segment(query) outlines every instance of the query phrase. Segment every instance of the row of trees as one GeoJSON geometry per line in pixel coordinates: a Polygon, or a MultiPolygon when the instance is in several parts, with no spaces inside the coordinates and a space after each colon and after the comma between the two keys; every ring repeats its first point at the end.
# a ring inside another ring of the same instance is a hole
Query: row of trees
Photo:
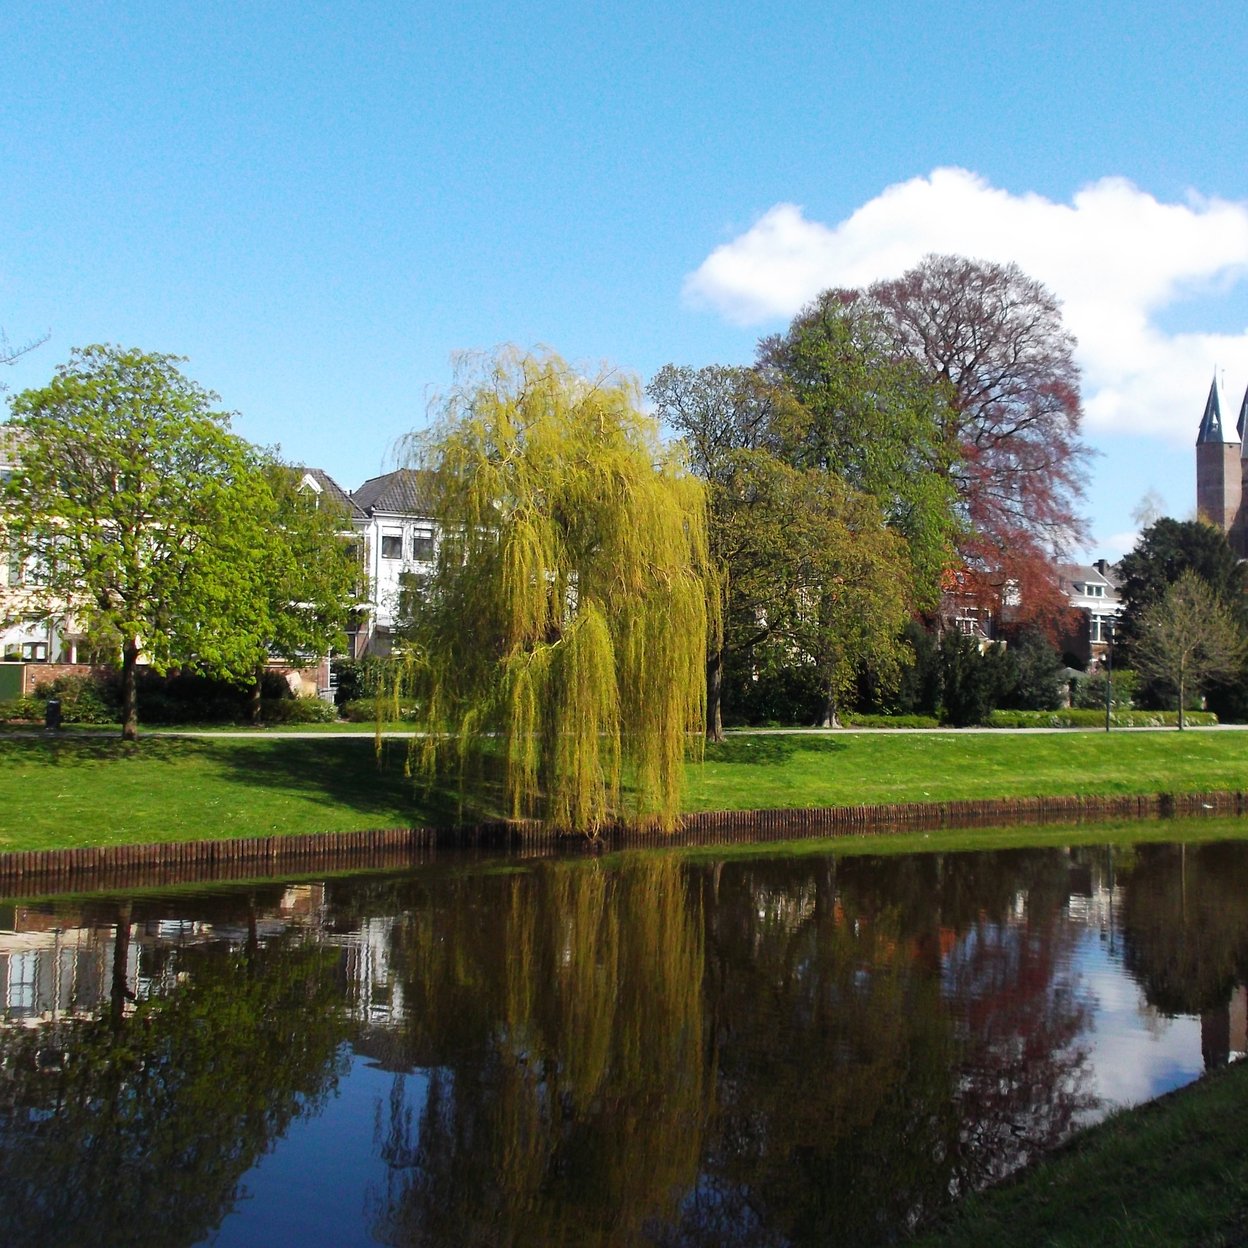
{"type": "Polygon", "coordinates": [[[252,683],[258,708],[261,675],[271,655],[295,661],[342,644],[348,611],[358,591],[359,567],[351,546],[340,534],[350,521],[325,500],[300,493],[298,473],[229,431],[230,415],[215,408],[219,398],[183,375],[178,357],[93,345],[73,352],[48,386],[15,395],[8,432],[16,434],[17,468],[1,494],[0,530],[15,567],[24,569],[26,584],[12,594],[9,609],[23,614],[67,617],[87,636],[92,651],[121,664],[123,738],[137,737],[136,673],[141,654],[157,672],[179,667],[252,683]]]}
{"type": "Polygon", "coordinates": [[[1021,605],[1021,623],[1053,629],[1067,606],[1056,581],[1055,557],[1082,532],[1077,512],[1087,451],[1079,436],[1081,413],[1072,343],[1053,295],[1014,266],[983,264],[952,256],[931,256],[903,277],[862,290],[828,290],[800,313],[785,333],[762,340],[753,367],[663,368],[647,390],[661,418],[689,442],[694,470],[706,481],[710,495],[711,539],[721,593],[723,630],[711,640],[708,662],[708,732],[715,739],[723,732],[720,702],[724,668],[745,657],[756,669],[798,664],[814,675],[825,692],[821,722],[834,725],[840,704],[866,672],[875,686],[893,687],[911,654],[901,633],[911,616],[933,614],[955,568],[960,590],[990,610],[998,609],[1008,588],[1021,605]]]}
{"type": "Polygon", "coordinates": [[[614,809],[625,769],[634,774],[638,816],[670,823],[679,807],[680,765],[689,733],[721,734],[724,675],[734,667],[800,666],[821,691],[820,720],[829,725],[859,682],[894,688],[914,655],[903,631],[915,615],[934,615],[953,569],[966,593],[997,605],[1010,585],[1034,621],[1052,622],[1062,605],[1052,560],[1063,542],[1075,537],[1084,457],[1073,345],[1052,295],[1016,268],[935,255],[894,283],[826,292],[800,313],[785,333],[761,341],[752,367],[662,368],[647,390],[657,415],[685,444],[687,459],[663,445],[631,382],[612,373],[584,380],[557,358],[505,354],[464,373],[441,407],[441,419],[413,446],[442,535],[435,573],[412,599],[406,690],[424,715],[416,752],[426,775],[486,764],[501,741],[503,789],[512,814],[543,814],[563,825],[592,831],[614,809]]]}

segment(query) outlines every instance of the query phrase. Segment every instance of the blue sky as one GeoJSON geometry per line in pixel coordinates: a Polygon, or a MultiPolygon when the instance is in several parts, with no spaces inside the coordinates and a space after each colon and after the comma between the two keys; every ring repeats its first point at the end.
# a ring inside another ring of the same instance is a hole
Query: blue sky
{"type": "Polygon", "coordinates": [[[50,330],[50,341],[3,373],[11,391],[42,383],[74,346],[103,340],[189,356],[188,373],[220,393],[243,435],[325,468],[350,489],[388,466],[393,440],[425,422],[428,399],[451,380],[454,351],[543,343],[591,367],[604,360],[648,378],[662,363],[741,363],[821,286],[890,275],[933,248],[1016,260],[1062,295],[1082,341],[1090,442],[1100,449],[1088,501],[1098,553],[1119,554],[1141,495],[1152,488],[1179,517],[1194,506],[1192,443],[1214,364],[1225,370],[1226,406],[1236,408],[1248,384],[1247,24],[1240,4],[952,3],[734,5],[330,4],[10,3],[3,8],[5,60],[0,92],[0,323],[13,343],[50,330]]]}

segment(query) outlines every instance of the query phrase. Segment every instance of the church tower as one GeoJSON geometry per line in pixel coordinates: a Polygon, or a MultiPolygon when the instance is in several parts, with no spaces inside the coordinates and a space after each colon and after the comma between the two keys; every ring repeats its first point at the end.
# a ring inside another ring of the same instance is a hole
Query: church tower
{"type": "Polygon", "coordinates": [[[1241,440],[1228,440],[1224,432],[1216,374],[1207,399],[1196,443],[1197,491],[1197,514],[1199,518],[1215,525],[1230,537],[1237,549],[1242,543],[1243,531],[1239,515],[1244,494],[1244,474],[1248,467],[1248,462],[1243,459],[1243,432],[1248,413],[1248,393],[1240,410],[1238,431],[1241,440]]]}

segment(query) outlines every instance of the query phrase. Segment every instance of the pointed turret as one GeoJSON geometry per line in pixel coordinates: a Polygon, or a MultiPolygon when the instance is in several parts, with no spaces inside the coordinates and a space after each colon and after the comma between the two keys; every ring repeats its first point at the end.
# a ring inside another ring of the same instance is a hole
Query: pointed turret
{"type": "Polygon", "coordinates": [[[1197,439],[1197,446],[1212,443],[1224,443],[1226,440],[1223,433],[1222,420],[1216,375],[1215,374],[1206,403],[1197,439]]]}
{"type": "Polygon", "coordinates": [[[1234,440],[1227,441],[1223,427],[1216,373],[1205,406],[1196,445],[1197,491],[1197,516],[1215,526],[1229,537],[1235,530],[1236,540],[1243,530],[1240,514],[1244,482],[1248,461],[1241,461],[1241,443],[1234,440]]]}
{"type": "Polygon", "coordinates": [[[1243,445],[1245,440],[1245,428],[1248,423],[1248,390],[1246,390],[1239,412],[1236,428],[1238,437],[1241,443],[1241,456],[1248,457],[1248,452],[1245,452],[1243,445]]]}

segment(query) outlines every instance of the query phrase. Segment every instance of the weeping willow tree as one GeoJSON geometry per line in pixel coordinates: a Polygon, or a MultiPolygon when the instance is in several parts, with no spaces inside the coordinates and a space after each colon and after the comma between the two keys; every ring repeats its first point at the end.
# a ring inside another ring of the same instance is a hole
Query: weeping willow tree
{"type": "Polygon", "coordinates": [[[613,373],[585,380],[554,355],[532,356],[511,351],[466,363],[433,428],[413,445],[430,509],[441,531],[434,573],[410,597],[409,676],[424,722],[412,750],[421,772],[430,779],[458,766],[462,783],[483,751],[502,750],[505,804],[512,817],[539,817],[564,830],[592,835],[610,818],[628,815],[669,829],[677,821],[687,746],[698,738],[705,707],[704,672],[709,596],[704,490],[676,452],[660,444],[656,424],[639,411],[637,382],[613,373]],[[622,775],[629,781],[630,808],[620,807],[622,775]]]}

